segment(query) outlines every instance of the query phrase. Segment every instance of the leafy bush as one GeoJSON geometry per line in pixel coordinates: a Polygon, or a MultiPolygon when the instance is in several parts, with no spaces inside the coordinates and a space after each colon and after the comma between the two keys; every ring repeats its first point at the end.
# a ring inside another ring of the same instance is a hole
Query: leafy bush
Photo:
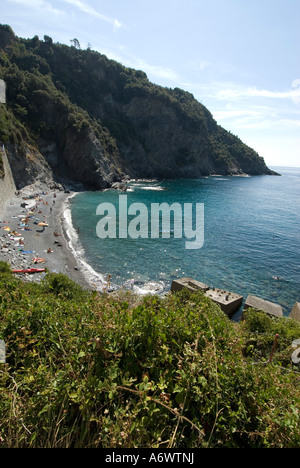
{"type": "Polygon", "coordinates": [[[240,324],[232,323],[215,304],[201,294],[180,293],[162,298],[156,297],[131,297],[130,293],[99,294],[82,290],[63,275],[48,275],[44,284],[26,284],[14,278],[9,279],[0,274],[0,337],[5,340],[7,347],[7,364],[0,368],[0,444],[4,447],[42,447],[157,448],[230,447],[245,448],[274,447],[299,447],[299,376],[289,365],[283,370],[281,365],[257,363],[247,351],[247,341],[252,335],[250,320],[240,324]]]}
{"type": "Polygon", "coordinates": [[[11,269],[8,263],[1,261],[0,262],[0,274],[11,274],[11,269]]]}
{"type": "Polygon", "coordinates": [[[65,299],[74,299],[84,296],[84,293],[81,287],[75,283],[66,276],[62,274],[58,274],[48,273],[45,278],[44,283],[45,288],[51,292],[55,295],[65,299]]]}
{"type": "Polygon", "coordinates": [[[268,361],[275,340],[275,336],[278,335],[275,351],[272,360],[285,365],[289,365],[291,361],[291,355],[293,351],[291,347],[293,341],[300,338],[300,322],[290,319],[273,317],[263,312],[259,312],[253,309],[248,309],[245,315],[245,320],[242,324],[241,328],[244,332],[246,337],[245,350],[245,354],[256,361],[268,361]]]}

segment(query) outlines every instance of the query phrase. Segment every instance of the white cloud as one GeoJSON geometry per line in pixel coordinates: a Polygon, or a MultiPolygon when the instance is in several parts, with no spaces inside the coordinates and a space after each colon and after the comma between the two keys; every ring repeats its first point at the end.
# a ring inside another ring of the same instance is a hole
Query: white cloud
{"type": "Polygon", "coordinates": [[[188,62],[187,61],[186,68],[189,70],[195,73],[200,73],[207,68],[211,67],[212,64],[210,62],[203,60],[199,59],[195,59],[188,62]]]}
{"type": "Polygon", "coordinates": [[[114,21],[114,28],[115,30],[118,29],[122,27],[122,23],[117,20],[116,18],[114,21]]]}
{"type": "Polygon", "coordinates": [[[105,55],[109,58],[119,62],[128,67],[144,71],[148,75],[150,82],[155,78],[172,82],[177,83],[180,81],[180,77],[172,68],[155,65],[150,64],[143,59],[137,57],[129,51],[123,46],[119,46],[116,51],[102,48],[98,48],[99,52],[105,55]]]}
{"type": "Polygon", "coordinates": [[[50,3],[44,0],[10,0],[11,2],[16,3],[23,6],[27,8],[31,8],[38,11],[42,11],[48,13],[53,14],[57,16],[61,16],[66,15],[64,11],[53,7],[50,3]]]}
{"type": "Polygon", "coordinates": [[[213,114],[214,118],[221,124],[227,127],[227,128],[260,130],[269,129],[280,133],[281,132],[286,130],[295,131],[300,129],[300,112],[298,111],[292,112],[290,109],[271,106],[256,105],[250,101],[246,103],[244,101],[240,107],[239,102],[229,103],[225,106],[220,108],[217,104],[213,114]]]}
{"type": "Polygon", "coordinates": [[[194,86],[189,82],[188,87],[192,93],[209,108],[218,124],[231,131],[252,147],[259,149],[256,144],[257,137],[273,150],[276,145],[272,143],[272,138],[281,141],[290,141],[290,159],[294,158],[294,165],[300,152],[295,150],[299,141],[300,121],[300,79],[295,79],[287,90],[272,91],[262,88],[238,85],[232,82],[208,82],[194,86]]]}
{"type": "Polygon", "coordinates": [[[176,82],[178,82],[179,78],[177,73],[173,70],[171,68],[154,65],[149,64],[141,59],[137,59],[136,62],[135,68],[138,68],[144,71],[148,74],[151,81],[151,77],[155,77],[159,78],[176,82]]]}
{"type": "Polygon", "coordinates": [[[295,104],[300,104],[300,79],[295,79],[292,83],[292,88],[296,88],[295,94],[293,96],[293,98],[292,98],[295,104]]]}
{"type": "Polygon", "coordinates": [[[83,2],[79,0],[63,0],[67,3],[78,8],[81,11],[94,17],[113,25],[115,30],[120,29],[118,28],[122,27],[122,23],[115,18],[112,18],[107,16],[100,13],[94,8],[83,2]]]}
{"type": "Polygon", "coordinates": [[[298,88],[296,87],[300,86],[300,79],[296,79],[292,82],[292,87],[294,88],[298,88]]]}
{"type": "Polygon", "coordinates": [[[255,87],[244,87],[236,85],[230,84],[217,84],[215,88],[212,92],[211,97],[221,100],[225,100],[229,101],[236,100],[251,98],[264,98],[280,100],[292,100],[296,104],[300,104],[300,80],[294,80],[292,84],[292,89],[284,91],[272,91],[264,89],[259,89],[255,87]]]}
{"type": "Polygon", "coordinates": [[[214,117],[218,120],[232,120],[239,121],[244,120],[251,121],[255,120],[256,121],[263,119],[267,116],[270,116],[270,109],[262,108],[248,108],[246,107],[241,109],[236,107],[232,107],[230,104],[214,112],[214,117]]]}

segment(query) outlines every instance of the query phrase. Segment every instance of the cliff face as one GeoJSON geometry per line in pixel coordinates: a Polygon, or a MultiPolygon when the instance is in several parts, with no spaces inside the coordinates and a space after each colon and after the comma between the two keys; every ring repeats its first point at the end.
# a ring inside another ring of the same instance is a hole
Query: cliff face
{"type": "Polygon", "coordinates": [[[188,124],[178,110],[169,102],[156,97],[150,99],[149,96],[135,97],[125,104],[118,105],[118,112],[125,116],[131,125],[133,136],[129,136],[125,142],[119,141],[120,150],[133,177],[155,177],[159,178],[196,177],[214,172],[214,160],[210,150],[209,133],[199,125],[199,129],[195,131],[188,124]]]}
{"type": "Polygon", "coordinates": [[[156,99],[146,98],[134,98],[127,105],[123,105],[121,110],[131,122],[136,132],[139,136],[139,144],[133,139],[126,144],[120,144],[121,151],[125,158],[127,167],[131,168],[134,175],[147,177],[170,178],[192,178],[215,174],[267,174],[271,173],[262,159],[251,149],[244,145],[235,137],[227,132],[216,124],[208,111],[204,119],[195,120],[184,114],[171,103],[156,99]]]}
{"type": "Polygon", "coordinates": [[[25,40],[16,37],[10,27],[0,25],[0,77],[7,82],[7,107],[1,108],[0,123],[0,138],[5,144],[18,188],[31,183],[37,179],[49,183],[68,180],[82,183],[87,188],[99,189],[107,187],[126,176],[143,178],[152,177],[161,178],[196,177],[212,174],[272,174],[258,154],[235,137],[217,125],[209,111],[188,93],[178,89],[162,88],[149,82],[145,73],[127,68],[91,50],[84,51],[54,43],[51,38],[45,36],[43,42],[37,37],[25,40]]]}
{"type": "Polygon", "coordinates": [[[111,183],[123,177],[125,173],[122,168],[118,149],[113,140],[111,141],[108,133],[101,126],[94,122],[87,116],[83,115],[80,110],[72,106],[60,92],[55,97],[51,94],[37,90],[31,100],[32,111],[31,115],[38,124],[37,133],[38,137],[36,141],[40,152],[51,170],[53,178],[57,178],[61,181],[68,180],[78,182],[89,188],[101,189],[109,187],[111,183]],[[42,128],[39,119],[41,115],[42,121],[42,128]],[[43,109],[42,114],[39,112],[43,109]]]}

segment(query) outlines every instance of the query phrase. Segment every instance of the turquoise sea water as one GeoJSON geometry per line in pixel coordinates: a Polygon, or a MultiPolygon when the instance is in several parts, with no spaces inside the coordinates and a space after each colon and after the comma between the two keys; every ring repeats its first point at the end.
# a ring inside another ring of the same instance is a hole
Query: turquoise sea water
{"type": "Polygon", "coordinates": [[[181,203],[204,204],[204,246],[197,250],[186,250],[185,245],[186,239],[174,239],[172,228],[169,239],[152,239],[150,235],[148,239],[101,239],[97,237],[96,226],[101,217],[96,215],[97,206],[102,203],[113,203],[117,210],[120,193],[113,190],[102,192],[87,192],[78,194],[70,200],[73,228],[80,228],[79,239],[86,260],[96,272],[106,275],[110,274],[112,284],[129,287],[141,292],[153,290],[160,292],[169,290],[173,279],[187,276],[196,279],[213,287],[226,289],[243,295],[245,300],[249,293],[283,306],[284,314],[288,315],[295,302],[300,300],[300,168],[273,168],[283,176],[229,177],[212,177],[193,180],[181,180],[131,183],[126,193],[128,206],[134,203],[144,203],[150,209],[152,203],[181,203]]]}

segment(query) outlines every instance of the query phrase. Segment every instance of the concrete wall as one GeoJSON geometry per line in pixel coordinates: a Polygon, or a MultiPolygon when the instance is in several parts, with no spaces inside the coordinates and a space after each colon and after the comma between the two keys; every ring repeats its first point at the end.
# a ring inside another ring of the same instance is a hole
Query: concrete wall
{"type": "Polygon", "coordinates": [[[6,207],[16,192],[16,188],[11,169],[5,152],[1,152],[1,156],[3,160],[5,174],[4,179],[0,178],[0,219],[1,221],[5,213],[6,207]]]}

